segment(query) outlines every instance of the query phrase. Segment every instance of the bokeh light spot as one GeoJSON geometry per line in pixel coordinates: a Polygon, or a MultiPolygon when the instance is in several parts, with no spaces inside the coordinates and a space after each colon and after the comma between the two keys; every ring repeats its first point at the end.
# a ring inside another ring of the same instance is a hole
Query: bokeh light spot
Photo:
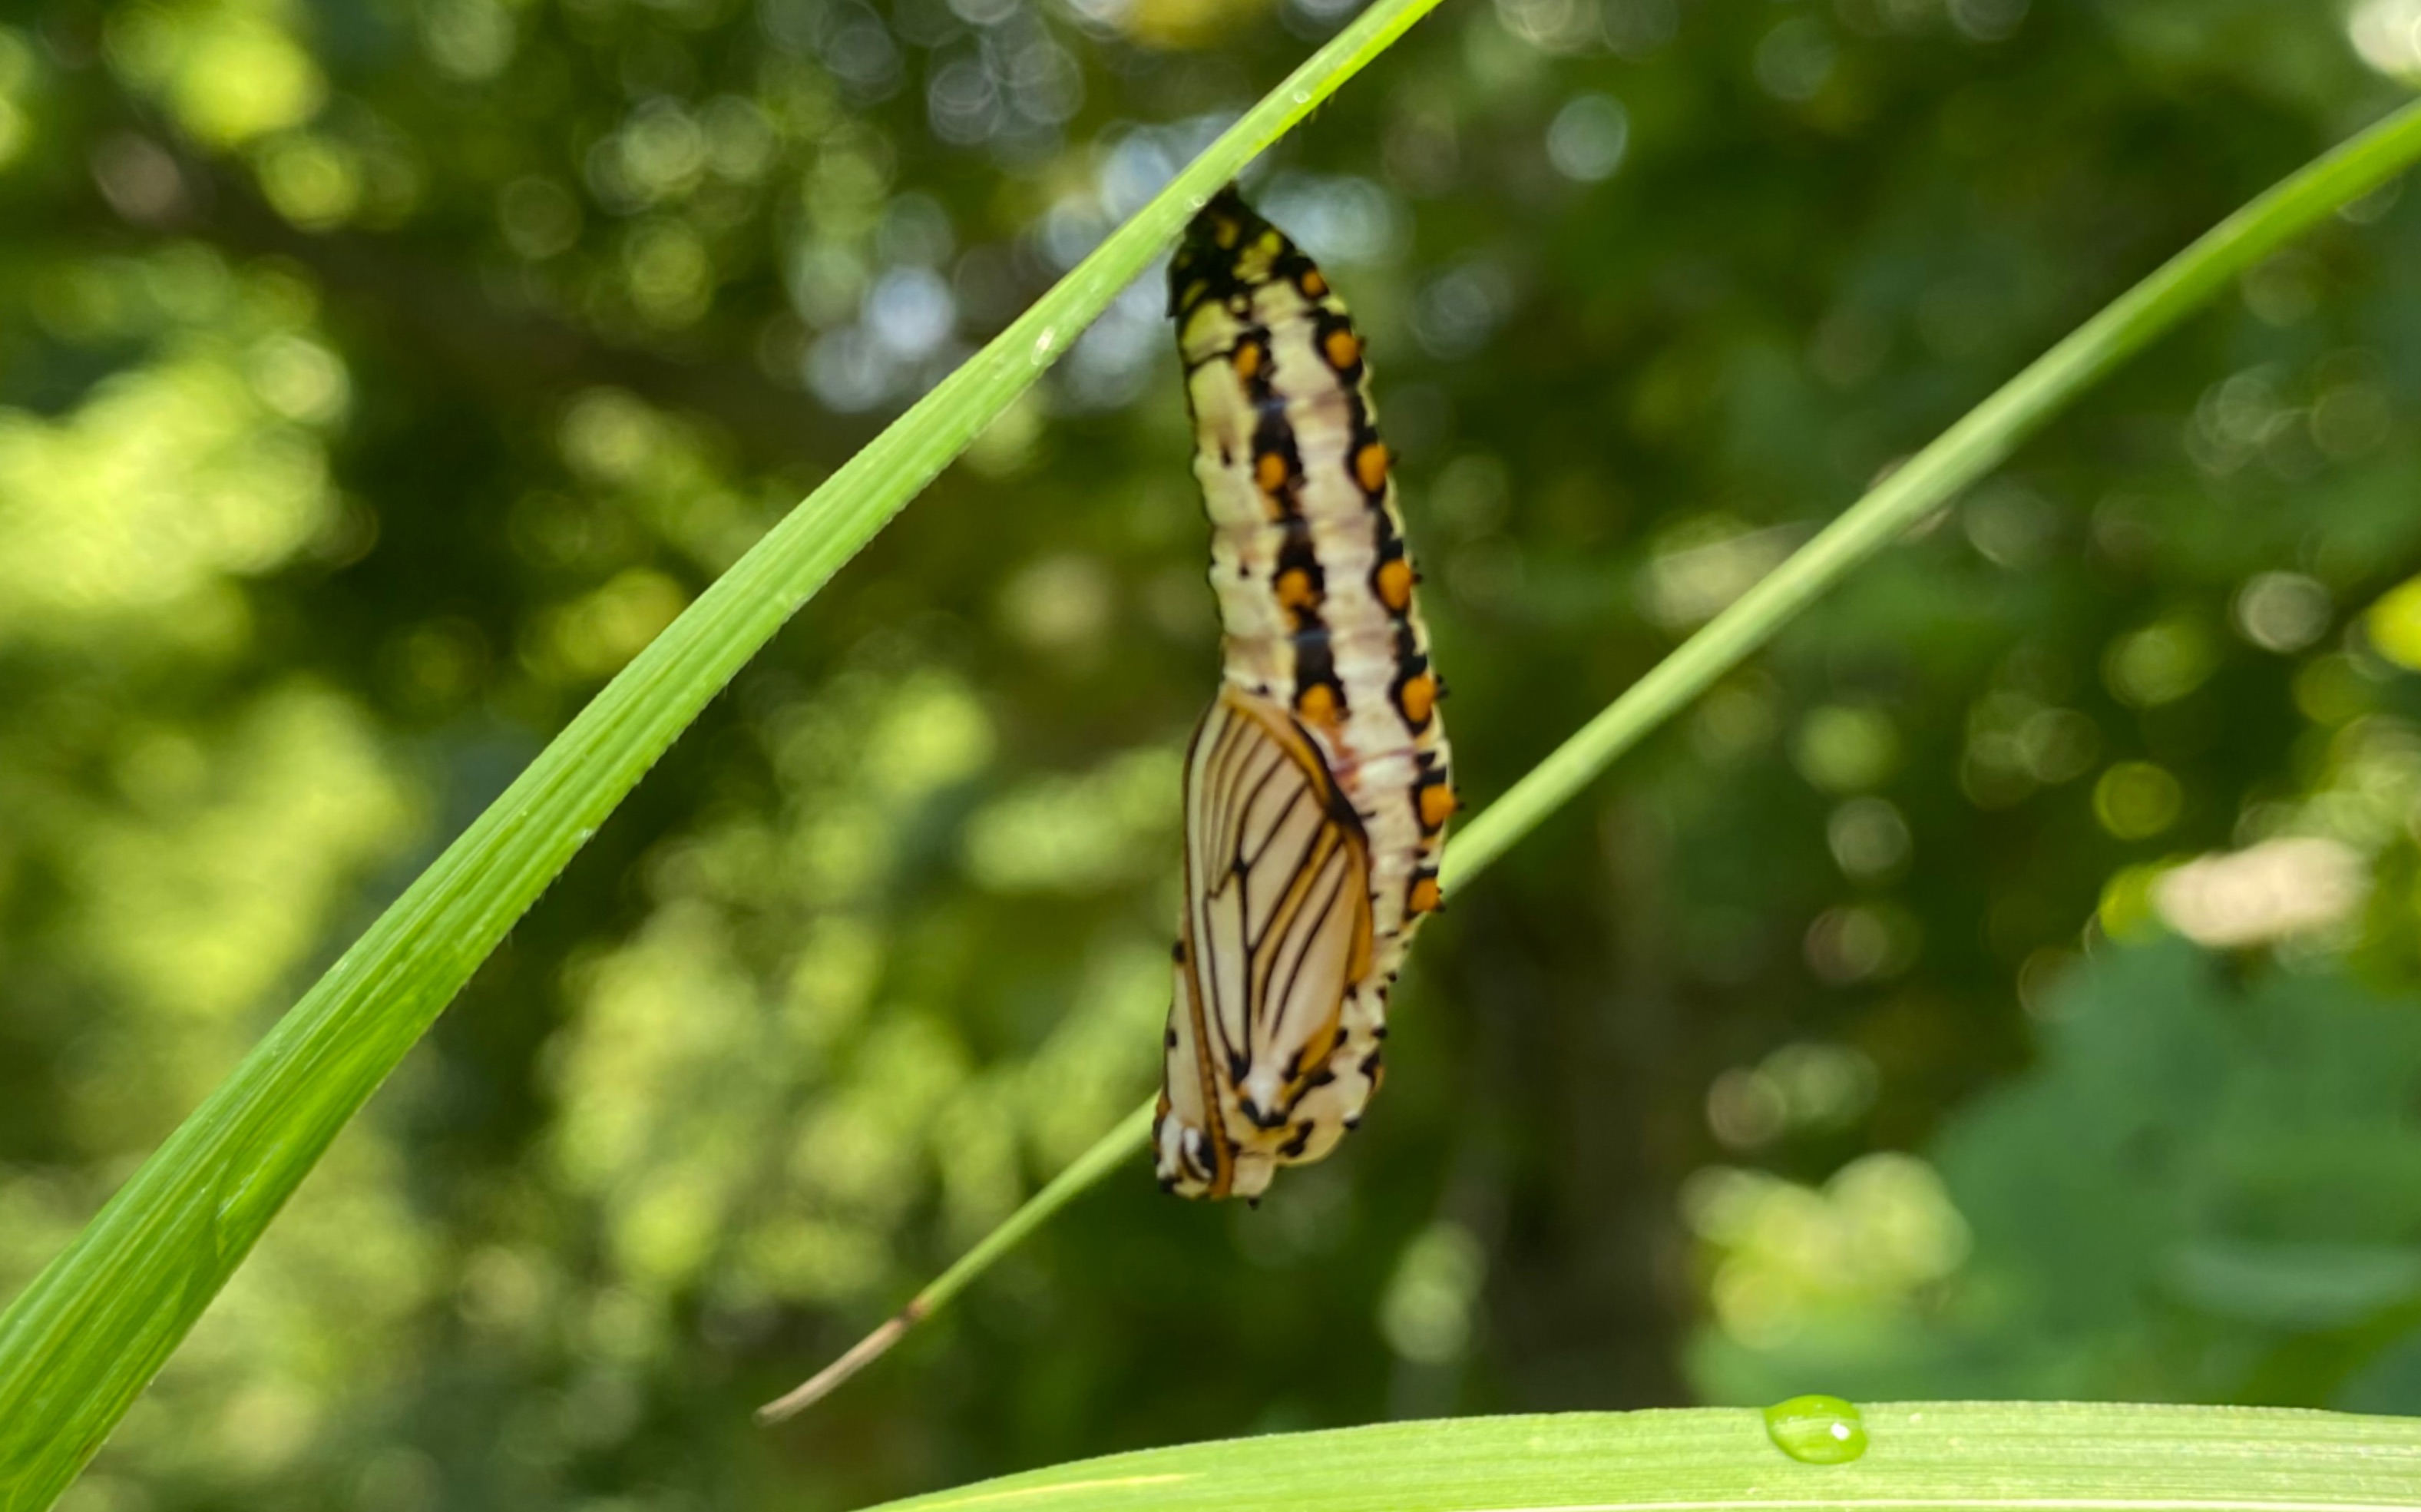
{"type": "Polygon", "coordinates": [[[1561,107],[1550,124],[1545,143],[1549,159],[1558,172],[1579,182],[1599,182],[1614,175],[1628,151],[1630,118],[1619,101],[1610,95],[1590,93],[1575,96],[1561,107]]]}
{"type": "Polygon", "coordinates": [[[2149,761],[2120,761],[2106,769],[2094,786],[2092,801],[2095,817],[2106,832],[2122,840],[2141,840],[2160,834],[2171,827],[2181,814],[2184,794],[2179,780],[2165,769],[2149,761]]]}

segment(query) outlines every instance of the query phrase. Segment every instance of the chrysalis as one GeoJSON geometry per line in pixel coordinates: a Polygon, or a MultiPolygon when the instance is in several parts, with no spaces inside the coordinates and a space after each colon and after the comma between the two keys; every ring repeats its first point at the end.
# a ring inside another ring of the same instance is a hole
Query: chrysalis
{"type": "Polygon", "coordinates": [[[1195,737],[1186,767],[1184,895],[1154,1146],[1162,1185],[1188,1196],[1257,1196],[1279,1164],[1318,1161],[1356,1123],[1381,1079],[1386,994],[1421,918],[1440,904],[1437,866],[1445,824],[1456,807],[1427,632],[1418,614],[1387,452],[1375,432],[1363,346],[1341,303],[1312,261],[1227,189],[1193,221],[1171,266],[1171,299],[1196,436],[1195,465],[1212,528],[1210,578],[1223,618],[1224,682],[1195,737]]]}

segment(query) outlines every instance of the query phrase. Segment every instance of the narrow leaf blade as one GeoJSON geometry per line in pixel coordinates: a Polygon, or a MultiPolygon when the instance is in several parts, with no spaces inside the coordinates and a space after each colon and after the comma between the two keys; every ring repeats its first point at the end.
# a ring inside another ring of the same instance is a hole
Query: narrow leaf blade
{"type": "Polygon", "coordinates": [[[65,1488],[203,1311],[321,1153],[528,907],[702,708],[795,612],[1052,363],[1174,237],[1197,206],[1437,4],[1437,0],[1378,0],[1254,108],[1020,319],[838,470],[643,651],[377,921],[0,1317],[0,1509],[44,1508],[65,1488]]]}

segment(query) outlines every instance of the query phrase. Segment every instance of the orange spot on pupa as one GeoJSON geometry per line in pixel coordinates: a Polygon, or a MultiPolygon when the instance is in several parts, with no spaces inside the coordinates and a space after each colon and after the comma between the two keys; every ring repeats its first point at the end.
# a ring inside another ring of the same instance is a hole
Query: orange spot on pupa
{"type": "Polygon", "coordinates": [[[1388,610],[1400,614],[1410,605],[1414,574],[1408,561],[1400,557],[1382,563],[1378,569],[1375,578],[1376,592],[1388,610]]]}
{"type": "Polygon", "coordinates": [[[1262,348],[1256,342],[1248,341],[1240,344],[1235,350],[1232,359],[1233,369],[1240,379],[1250,380],[1260,371],[1264,355],[1262,348]]]}
{"type": "Polygon", "coordinates": [[[1404,681],[1398,696],[1400,709],[1409,722],[1416,728],[1426,725],[1433,713],[1436,697],[1436,683],[1432,675],[1425,672],[1404,681]]]}
{"type": "Polygon", "coordinates": [[[1435,878],[1424,876],[1415,880],[1410,892],[1407,904],[1409,912],[1414,914],[1422,914],[1436,911],[1442,905],[1442,892],[1435,878]]]}
{"type": "Polygon", "coordinates": [[[1329,287],[1321,273],[1315,268],[1305,268],[1298,279],[1298,287],[1306,297],[1317,299],[1324,297],[1329,292],[1329,287]]]}
{"type": "Polygon", "coordinates": [[[1353,459],[1353,469],[1357,480],[1367,492],[1376,493],[1383,488],[1387,478],[1388,454],[1384,444],[1374,442],[1366,444],[1357,451],[1353,459]]]}
{"type": "Polygon", "coordinates": [[[1340,328],[1330,331],[1323,343],[1324,354],[1331,366],[1340,371],[1351,368],[1359,360],[1361,349],[1357,338],[1351,331],[1340,328]]]}
{"type": "Polygon", "coordinates": [[[1281,572],[1274,584],[1275,596],[1281,607],[1292,611],[1316,602],[1319,597],[1308,573],[1300,568],[1292,568],[1281,572]]]}
{"type": "Polygon", "coordinates": [[[1315,683],[1302,690],[1296,700],[1297,710],[1304,718],[1316,724],[1325,725],[1334,723],[1337,713],[1337,702],[1334,690],[1326,683],[1315,683]]]}
{"type": "Polygon", "coordinates": [[[1275,452],[1266,452],[1256,458],[1255,474],[1257,485],[1265,493],[1274,494],[1287,483],[1289,469],[1285,457],[1275,452]]]}
{"type": "Polygon", "coordinates": [[[1459,800],[1449,785],[1443,783],[1434,783],[1421,787],[1418,796],[1419,818],[1424,829],[1433,831],[1444,825],[1459,806],[1459,800]]]}

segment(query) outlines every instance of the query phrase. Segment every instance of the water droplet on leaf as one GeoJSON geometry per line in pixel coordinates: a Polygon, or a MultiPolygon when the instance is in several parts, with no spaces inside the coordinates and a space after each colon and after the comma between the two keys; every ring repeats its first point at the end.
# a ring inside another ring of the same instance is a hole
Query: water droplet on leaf
{"type": "Polygon", "coordinates": [[[1838,1464],[1851,1462],[1865,1454],[1868,1441],[1858,1408],[1835,1395],[1809,1395],[1791,1398],[1764,1409],[1767,1432],[1776,1446],[1792,1458],[1810,1464],[1838,1464]]]}

